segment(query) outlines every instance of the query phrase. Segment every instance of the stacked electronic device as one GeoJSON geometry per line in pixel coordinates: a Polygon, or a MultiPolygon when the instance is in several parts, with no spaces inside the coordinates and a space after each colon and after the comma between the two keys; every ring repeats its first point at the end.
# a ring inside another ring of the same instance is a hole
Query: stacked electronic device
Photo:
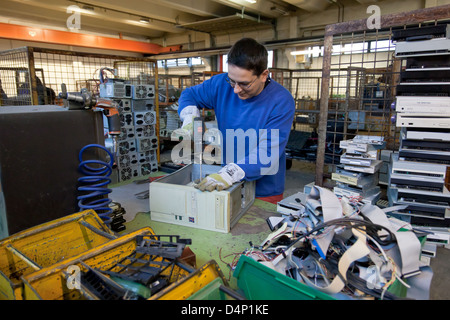
{"type": "Polygon", "coordinates": [[[393,106],[396,112],[396,124],[400,129],[400,146],[398,154],[392,157],[388,190],[388,197],[390,205],[400,207],[392,213],[397,217],[413,225],[447,231],[450,226],[450,194],[446,184],[447,167],[450,163],[450,30],[447,24],[400,30],[393,33],[393,39],[396,43],[395,55],[406,63],[406,67],[401,73],[395,102],[393,106]]]}
{"type": "Polygon", "coordinates": [[[109,224],[110,227],[112,231],[119,232],[125,230],[126,228],[124,224],[126,221],[124,217],[126,213],[125,209],[122,207],[120,203],[112,201],[109,205],[109,206],[112,211],[110,215],[111,220],[109,224]]]}
{"type": "Polygon", "coordinates": [[[380,150],[385,147],[384,137],[374,136],[357,135],[352,140],[340,140],[340,148],[345,150],[344,154],[340,157],[340,163],[332,174],[332,180],[336,181],[336,185],[333,192],[340,197],[345,196],[351,198],[359,198],[364,202],[374,204],[379,200],[381,192],[378,182],[378,172],[383,162],[379,158],[380,150]]]}
{"type": "Polygon", "coordinates": [[[177,129],[181,128],[182,124],[182,122],[179,116],[177,111],[178,109],[178,103],[176,102],[168,106],[164,111],[160,111],[160,137],[171,137],[172,132],[176,130],[177,129]]]}
{"type": "Polygon", "coordinates": [[[118,181],[124,181],[135,177],[147,175],[158,170],[157,154],[158,142],[158,134],[156,130],[155,91],[155,85],[139,84],[134,85],[119,81],[114,81],[100,85],[100,97],[113,99],[118,102],[122,133],[119,137],[118,142],[118,154],[117,158],[118,174],[118,181]]]}

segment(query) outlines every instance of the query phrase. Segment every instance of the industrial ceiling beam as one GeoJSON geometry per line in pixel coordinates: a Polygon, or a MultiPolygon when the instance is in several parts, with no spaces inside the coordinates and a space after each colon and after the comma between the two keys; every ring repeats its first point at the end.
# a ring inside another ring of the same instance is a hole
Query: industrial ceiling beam
{"type": "MultiPolygon", "coordinates": [[[[129,36],[135,38],[140,38],[144,39],[162,37],[168,31],[154,29],[150,26],[139,26],[136,21],[136,25],[126,24],[112,20],[104,20],[94,19],[88,16],[82,15],[81,18],[82,25],[80,30],[76,32],[89,33],[94,33],[105,36],[118,37],[121,33],[124,37],[129,36]]],[[[0,14],[0,22],[28,26],[35,26],[40,27],[44,26],[49,29],[68,31],[67,24],[67,19],[70,15],[59,15],[53,18],[49,18],[48,13],[46,14],[45,9],[40,8],[36,8],[27,12],[19,10],[20,9],[3,8],[0,14]]]]}
{"type": "Polygon", "coordinates": [[[247,14],[259,15],[266,18],[276,18],[281,16],[286,15],[294,11],[294,7],[287,3],[284,3],[280,1],[270,0],[258,0],[254,1],[244,0],[212,0],[212,1],[234,8],[238,11],[242,11],[247,14]]]}
{"type": "Polygon", "coordinates": [[[87,47],[91,48],[111,50],[116,50],[134,52],[145,54],[157,54],[161,53],[181,50],[181,46],[175,46],[165,47],[152,43],[143,42],[128,40],[111,38],[84,34],[64,31],[43,29],[10,24],[0,23],[0,38],[19,40],[57,44],[63,45],[87,47]]]}
{"type": "Polygon", "coordinates": [[[310,12],[319,12],[324,10],[329,6],[331,2],[334,2],[331,0],[284,0],[284,2],[286,2],[297,7],[310,12]]]}
{"type": "Polygon", "coordinates": [[[58,21],[65,21],[70,15],[66,10],[71,6],[78,6],[85,27],[101,28],[101,24],[108,21],[117,25],[115,29],[112,25],[107,27],[113,30],[124,30],[124,25],[130,25],[135,29],[142,28],[141,34],[145,34],[146,31],[150,33],[154,30],[162,32],[175,33],[182,33],[176,26],[180,20],[187,22],[196,21],[197,16],[192,15],[188,15],[182,12],[161,7],[134,0],[127,0],[127,11],[122,11],[123,7],[115,5],[116,2],[123,4],[125,2],[112,0],[107,1],[82,1],[68,0],[64,1],[56,0],[5,0],[2,4],[2,8],[0,15],[10,12],[34,14],[41,12],[43,17],[50,17],[58,21]],[[148,23],[139,22],[142,17],[148,18],[148,23]],[[128,9],[129,8],[139,8],[139,10],[135,9],[128,9]]]}
{"type": "Polygon", "coordinates": [[[196,21],[199,17],[195,15],[163,5],[156,4],[149,1],[135,0],[79,0],[81,1],[73,0],[69,0],[72,4],[79,3],[85,5],[87,4],[102,9],[110,12],[114,11],[135,16],[143,16],[160,21],[162,21],[173,24],[177,24],[181,22],[186,23],[196,21]]]}
{"type": "Polygon", "coordinates": [[[237,11],[229,7],[210,0],[143,0],[146,2],[156,5],[158,5],[178,10],[203,17],[215,17],[217,18],[233,14],[237,11]]]}

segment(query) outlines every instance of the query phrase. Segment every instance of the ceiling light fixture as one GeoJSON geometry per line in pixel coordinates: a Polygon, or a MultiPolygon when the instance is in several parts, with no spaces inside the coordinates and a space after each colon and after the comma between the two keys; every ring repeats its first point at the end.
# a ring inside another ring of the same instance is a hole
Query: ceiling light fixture
{"type": "Polygon", "coordinates": [[[282,9],[275,6],[274,6],[269,9],[272,11],[274,11],[282,14],[283,15],[287,15],[288,13],[288,12],[282,9]]]}
{"type": "MultiPolygon", "coordinates": [[[[132,13],[105,7],[103,6],[95,5],[76,0],[69,0],[67,1],[75,3],[78,7],[80,5],[84,5],[90,7],[94,9],[100,9],[106,13],[107,12],[116,12],[122,14],[130,15],[134,17],[136,20],[127,20],[131,23],[135,23],[137,24],[140,22],[146,24],[152,22],[152,23],[156,21],[158,22],[167,23],[171,25],[175,26],[178,24],[171,21],[167,21],[162,19],[152,18],[154,17],[150,18],[143,17],[137,14],[132,13]],[[140,19],[138,22],[136,18],[140,19]],[[148,21],[143,21],[143,20],[147,20],[148,21]]],[[[94,15],[96,14],[93,10],[89,9],[83,9],[79,8],[78,12],[94,15]]]]}
{"type": "Polygon", "coordinates": [[[90,9],[91,8],[84,8],[86,7],[81,8],[77,5],[73,5],[68,7],[65,9],[70,10],[66,12],[70,13],[75,12],[90,15],[96,15],[96,13],[95,11],[90,9]]]}
{"type": "Polygon", "coordinates": [[[253,4],[257,3],[257,0],[221,0],[222,2],[226,2],[226,1],[235,3],[241,6],[244,5],[246,4],[244,3],[248,3],[253,4]]]}
{"type": "Polygon", "coordinates": [[[83,8],[85,10],[94,11],[94,7],[89,5],[83,5],[82,9],[83,8]]]}

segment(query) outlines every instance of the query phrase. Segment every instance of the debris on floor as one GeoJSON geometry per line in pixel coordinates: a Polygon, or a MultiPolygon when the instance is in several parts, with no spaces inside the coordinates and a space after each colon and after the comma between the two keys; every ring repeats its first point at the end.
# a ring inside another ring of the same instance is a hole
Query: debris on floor
{"type": "MultiPolygon", "coordinates": [[[[423,246],[429,233],[416,228],[401,220],[387,216],[385,211],[375,205],[344,197],[338,198],[331,190],[314,186],[308,194],[296,203],[296,209],[281,214],[283,215],[266,219],[272,231],[260,245],[251,244],[250,248],[237,255],[229,265],[233,270],[242,263],[240,257],[246,256],[265,266],[267,271],[272,270],[279,272],[281,277],[290,278],[319,292],[327,294],[330,299],[417,299],[424,300],[429,299],[429,290],[433,274],[431,268],[421,260],[423,246]]],[[[274,299],[269,290],[266,296],[257,296],[262,299],[274,299]]],[[[246,295],[254,297],[255,292],[251,292],[246,295]]],[[[242,287],[250,288],[247,284],[242,287]]]]}

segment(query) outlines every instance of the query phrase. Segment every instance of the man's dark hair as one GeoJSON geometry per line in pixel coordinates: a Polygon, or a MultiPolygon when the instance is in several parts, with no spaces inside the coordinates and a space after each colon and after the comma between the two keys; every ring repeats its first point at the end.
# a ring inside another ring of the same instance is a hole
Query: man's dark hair
{"type": "Polygon", "coordinates": [[[228,54],[228,63],[236,66],[253,72],[256,76],[260,76],[267,68],[268,62],[268,53],[266,49],[263,45],[259,43],[255,40],[250,38],[243,38],[235,43],[230,50],[228,54]]]}

